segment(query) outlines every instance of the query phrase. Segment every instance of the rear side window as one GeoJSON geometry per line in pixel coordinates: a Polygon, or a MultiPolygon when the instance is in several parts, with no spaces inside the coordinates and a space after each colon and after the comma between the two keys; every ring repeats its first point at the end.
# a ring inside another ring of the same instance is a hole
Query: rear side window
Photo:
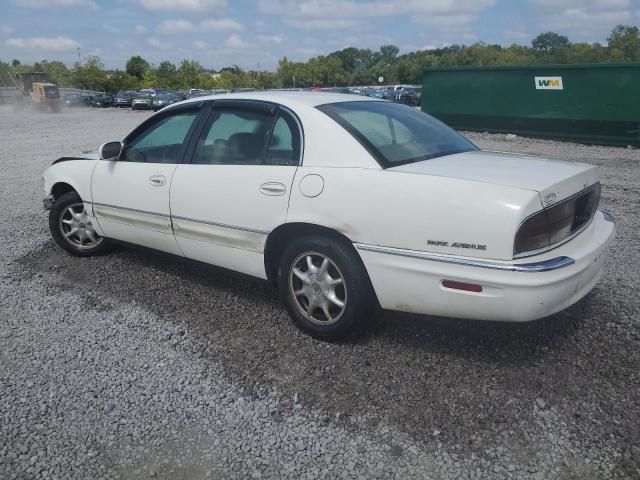
{"type": "Polygon", "coordinates": [[[274,126],[270,141],[269,148],[267,152],[266,164],[271,165],[285,165],[294,166],[298,165],[300,150],[300,141],[294,121],[290,117],[280,115],[277,120],[274,126]]]}
{"type": "Polygon", "coordinates": [[[276,116],[271,111],[238,107],[228,107],[214,112],[197,144],[192,163],[197,164],[224,165],[298,165],[300,154],[300,136],[295,122],[290,115],[281,112],[276,116]]]}
{"type": "Polygon", "coordinates": [[[322,105],[317,108],[329,116],[353,135],[376,159],[382,167],[386,168],[477,149],[472,143],[452,129],[436,119],[411,107],[388,102],[378,102],[358,101],[322,105]]]}
{"type": "Polygon", "coordinates": [[[199,141],[192,163],[201,164],[255,165],[262,164],[268,133],[273,124],[273,115],[266,112],[243,109],[226,109],[218,112],[205,131],[205,136],[199,141]]]}

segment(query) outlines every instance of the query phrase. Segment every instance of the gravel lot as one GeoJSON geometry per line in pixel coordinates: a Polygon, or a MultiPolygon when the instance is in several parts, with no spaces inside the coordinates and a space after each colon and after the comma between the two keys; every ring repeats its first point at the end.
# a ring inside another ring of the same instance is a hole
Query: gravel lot
{"type": "Polygon", "coordinates": [[[602,207],[615,213],[619,233],[605,273],[595,290],[577,305],[553,317],[525,325],[450,320],[386,313],[376,315],[366,336],[335,345],[304,337],[293,327],[272,288],[260,282],[153,253],[122,248],[105,258],[81,259],[68,256],[51,242],[41,204],[41,173],[57,156],[96,148],[101,141],[120,139],[149,114],[111,110],[73,110],[58,114],[16,114],[5,108],[0,110],[0,320],[0,479],[171,478],[302,478],[563,479],[640,478],[640,301],[639,296],[640,154],[634,149],[587,146],[519,138],[506,140],[504,135],[469,134],[483,148],[531,153],[598,164],[604,171],[602,207]]]}

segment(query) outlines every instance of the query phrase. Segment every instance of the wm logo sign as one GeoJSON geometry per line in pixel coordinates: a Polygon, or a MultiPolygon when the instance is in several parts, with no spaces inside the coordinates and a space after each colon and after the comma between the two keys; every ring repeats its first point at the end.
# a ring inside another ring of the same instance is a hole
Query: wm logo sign
{"type": "Polygon", "coordinates": [[[536,89],[549,90],[563,90],[563,86],[562,77],[535,77],[535,85],[536,89]]]}

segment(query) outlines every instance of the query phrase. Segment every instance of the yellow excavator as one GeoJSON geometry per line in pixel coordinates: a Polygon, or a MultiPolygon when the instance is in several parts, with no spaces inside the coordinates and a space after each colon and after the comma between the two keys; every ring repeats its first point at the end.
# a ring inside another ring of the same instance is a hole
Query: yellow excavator
{"type": "Polygon", "coordinates": [[[28,72],[17,75],[21,90],[20,94],[15,98],[14,105],[14,110],[22,110],[27,107],[32,106],[40,110],[45,110],[49,109],[55,112],[61,111],[62,103],[58,87],[53,83],[48,82],[45,72],[28,72]]]}

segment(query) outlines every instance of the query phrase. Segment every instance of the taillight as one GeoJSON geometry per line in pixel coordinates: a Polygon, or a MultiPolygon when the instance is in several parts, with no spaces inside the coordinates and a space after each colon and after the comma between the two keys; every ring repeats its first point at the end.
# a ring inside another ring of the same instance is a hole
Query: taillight
{"type": "Polygon", "coordinates": [[[516,235],[514,246],[514,255],[543,250],[563,241],[575,234],[588,224],[595,214],[600,198],[600,185],[598,183],[576,195],[550,208],[544,210],[528,218],[520,227],[516,235]]]}

